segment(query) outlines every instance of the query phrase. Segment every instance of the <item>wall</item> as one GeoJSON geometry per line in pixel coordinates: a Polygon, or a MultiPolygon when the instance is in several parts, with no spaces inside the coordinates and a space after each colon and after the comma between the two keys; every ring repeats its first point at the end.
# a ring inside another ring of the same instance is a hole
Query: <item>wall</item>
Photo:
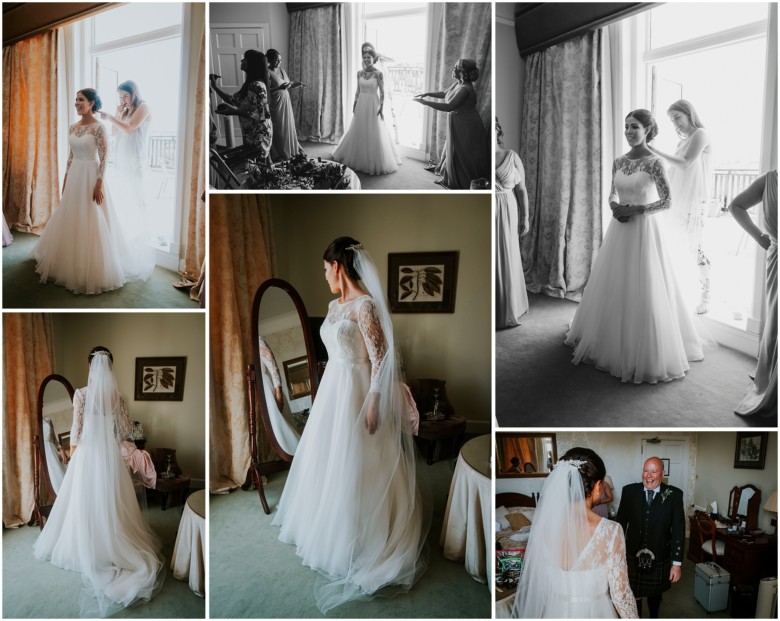
{"type": "Polygon", "coordinates": [[[77,388],[86,386],[88,373],[87,355],[93,346],[102,345],[109,348],[114,356],[114,371],[119,388],[126,399],[131,420],[141,420],[150,447],[168,447],[177,449],[177,461],[185,473],[193,478],[193,487],[203,487],[205,477],[205,315],[201,313],[59,313],[53,315],[56,372],[63,375],[77,388]],[[135,359],[140,356],[187,356],[187,361],[183,401],[134,401],[135,359]]]}
{"type": "Polygon", "coordinates": [[[460,250],[455,310],[453,314],[392,314],[397,343],[401,347],[408,378],[441,378],[447,380],[447,394],[457,413],[466,417],[473,432],[489,433],[491,417],[491,213],[489,196],[421,194],[412,196],[368,194],[353,196],[331,194],[307,197],[275,194],[271,199],[278,275],[293,284],[300,294],[310,316],[326,316],[329,301],[333,298],[323,276],[322,252],[337,236],[350,235],[361,241],[370,251],[386,284],[387,253],[435,250],[460,250]]]}
{"type": "MultiPolygon", "coordinates": [[[[761,507],[765,503],[772,491],[777,491],[778,453],[777,433],[769,432],[768,450],[764,470],[733,469],[737,432],[723,432],[721,433],[699,433],[699,456],[698,469],[699,475],[694,500],[697,505],[706,506],[715,499],[718,504],[719,513],[726,514],[730,490],[736,485],[753,484],[761,490],[761,507]]],[[[760,509],[758,525],[760,529],[771,530],[770,519],[777,516],[760,509]]]]}
{"type": "Polygon", "coordinates": [[[525,75],[525,62],[518,53],[514,24],[514,3],[496,3],[495,54],[496,61],[494,65],[495,111],[504,132],[503,147],[519,152],[523,94],[525,75]]]}
{"type": "Polygon", "coordinates": [[[285,3],[231,3],[211,2],[209,6],[209,23],[216,24],[268,23],[270,27],[270,38],[271,46],[282,54],[282,66],[286,71],[289,46],[289,27],[290,22],[285,3]]]}

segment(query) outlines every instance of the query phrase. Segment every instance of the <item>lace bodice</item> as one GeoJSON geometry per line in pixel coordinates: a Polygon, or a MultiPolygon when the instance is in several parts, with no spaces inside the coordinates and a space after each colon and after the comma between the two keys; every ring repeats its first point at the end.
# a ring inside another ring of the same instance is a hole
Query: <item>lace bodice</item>
{"type": "Polygon", "coordinates": [[[371,71],[362,70],[358,72],[358,83],[355,95],[355,103],[361,94],[368,96],[376,96],[378,88],[380,107],[384,102],[384,77],[382,72],[377,70],[371,71]]]}
{"type": "Polygon", "coordinates": [[[263,367],[267,372],[271,378],[274,388],[279,387],[281,383],[280,373],[274,355],[272,351],[263,337],[259,337],[259,351],[261,363],[263,367]]]}
{"type": "MultiPolygon", "coordinates": [[[[73,419],[70,437],[70,442],[72,446],[76,446],[80,443],[84,422],[84,414],[86,402],[86,396],[87,388],[80,388],[74,391],[73,404],[73,419]]],[[[132,430],[132,425],[130,421],[126,404],[124,397],[120,395],[119,406],[118,411],[114,413],[115,431],[115,437],[120,441],[127,439],[130,435],[132,430]]]]}
{"type": "Polygon", "coordinates": [[[614,161],[612,171],[612,183],[609,200],[617,202],[641,207],[643,215],[671,208],[671,196],[669,184],[663,164],[660,158],[654,155],[636,159],[630,159],[623,154],[614,161]]]}
{"type": "Polygon", "coordinates": [[[107,151],[107,140],[105,126],[98,121],[87,125],[74,124],[70,126],[68,140],[70,149],[66,169],[66,175],[74,159],[88,161],[94,161],[98,158],[98,178],[102,179],[105,171],[107,151]]]}
{"type": "Polygon", "coordinates": [[[340,305],[336,299],[331,301],[326,318],[321,327],[321,337],[328,351],[329,359],[339,361],[368,361],[371,365],[371,391],[376,392],[379,367],[386,354],[386,341],[373,300],[369,295],[365,295],[340,305]]]}

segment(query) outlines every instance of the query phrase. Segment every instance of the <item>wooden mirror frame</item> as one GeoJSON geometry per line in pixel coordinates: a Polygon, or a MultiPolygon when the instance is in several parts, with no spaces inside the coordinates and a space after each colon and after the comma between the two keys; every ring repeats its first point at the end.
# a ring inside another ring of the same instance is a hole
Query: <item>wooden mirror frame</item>
{"type": "Polygon", "coordinates": [[[34,452],[34,504],[33,515],[31,523],[36,524],[42,529],[47,518],[57,497],[50,479],[44,444],[43,421],[43,413],[45,389],[50,382],[58,381],[65,387],[72,403],[75,392],[70,382],[63,376],[56,374],[51,374],[44,378],[38,389],[36,403],[36,426],[37,432],[34,436],[33,442],[34,452]],[[52,504],[46,504],[47,498],[52,498],[52,504]]]}
{"type": "Polygon", "coordinates": [[[751,488],[754,492],[753,496],[748,500],[746,522],[747,529],[751,531],[758,529],[758,516],[761,504],[761,490],[751,484],[747,484],[740,486],[734,486],[731,490],[729,495],[728,516],[732,521],[737,521],[738,510],[743,490],[751,488]]]}
{"type": "Polygon", "coordinates": [[[555,433],[534,432],[519,432],[497,431],[495,435],[496,443],[496,452],[495,475],[496,479],[507,478],[522,478],[545,477],[549,475],[549,472],[522,473],[504,473],[499,471],[498,454],[500,437],[527,437],[529,438],[550,437],[552,440],[553,465],[558,461],[557,448],[557,441],[555,433]]]}
{"type": "Polygon", "coordinates": [[[270,515],[270,508],[265,497],[261,476],[270,474],[288,469],[293,457],[282,448],[274,434],[262,384],[262,378],[257,377],[262,371],[259,347],[259,316],[262,297],[269,288],[280,288],[290,297],[297,311],[304,339],[311,383],[311,399],[315,398],[319,379],[313,339],[310,332],[308,315],[301,297],[292,285],[283,279],[272,278],[265,281],[258,287],[254,297],[251,317],[253,362],[247,364],[247,377],[249,404],[248,412],[251,462],[242,489],[246,490],[253,486],[257,489],[265,513],[270,515]],[[266,439],[280,459],[259,463],[257,437],[257,416],[258,404],[266,435],[266,439]]]}

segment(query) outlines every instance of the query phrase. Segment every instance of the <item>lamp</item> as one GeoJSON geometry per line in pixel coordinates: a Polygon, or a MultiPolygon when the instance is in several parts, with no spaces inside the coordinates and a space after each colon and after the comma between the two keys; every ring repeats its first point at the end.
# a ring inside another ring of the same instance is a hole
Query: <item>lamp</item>
{"type": "MultiPolygon", "coordinates": [[[[777,491],[773,491],[766,502],[763,507],[764,510],[771,513],[777,514],[778,510],[777,505],[777,491]]],[[[773,527],[775,527],[775,535],[776,533],[776,529],[777,521],[775,516],[770,522],[773,527]]]]}

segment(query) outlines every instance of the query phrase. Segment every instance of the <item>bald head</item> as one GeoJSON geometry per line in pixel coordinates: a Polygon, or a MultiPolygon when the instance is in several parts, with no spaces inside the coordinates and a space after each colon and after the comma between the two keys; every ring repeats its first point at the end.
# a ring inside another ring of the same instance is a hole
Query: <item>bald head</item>
{"type": "Polygon", "coordinates": [[[644,486],[648,489],[654,490],[660,486],[664,475],[664,470],[663,463],[659,457],[651,457],[644,462],[642,478],[644,486]]]}

